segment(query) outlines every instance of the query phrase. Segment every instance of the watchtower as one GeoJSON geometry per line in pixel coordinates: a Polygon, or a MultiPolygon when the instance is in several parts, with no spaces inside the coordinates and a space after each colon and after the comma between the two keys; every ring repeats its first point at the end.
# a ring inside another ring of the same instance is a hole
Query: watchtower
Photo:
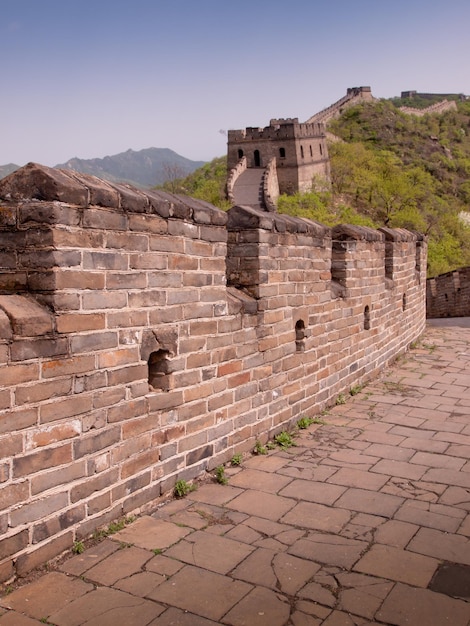
{"type": "Polygon", "coordinates": [[[276,169],[280,193],[293,193],[297,191],[307,191],[311,189],[314,177],[329,182],[330,172],[325,127],[323,123],[299,123],[298,118],[271,119],[269,126],[262,128],[248,127],[243,130],[229,130],[228,135],[228,171],[232,170],[244,156],[247,168],[266,168],[271,160],[275,158],[276,169]]]}

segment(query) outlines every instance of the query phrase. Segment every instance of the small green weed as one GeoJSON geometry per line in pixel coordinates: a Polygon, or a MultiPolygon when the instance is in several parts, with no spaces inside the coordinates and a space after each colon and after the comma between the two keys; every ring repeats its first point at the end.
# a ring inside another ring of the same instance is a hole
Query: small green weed
{"type": "Polygon", "coordinates": [[[232,466],[239,466],[241,465],[243,461],[243,457],[242,454],[235,454],[230,461],[232,466]]]}
{"type": "Polygon", "coordinates": [[[275,436],[274,439],[275,443],[280,447],[284,449],[291,447],[296,445],[291,435],[286,431],[282,431],[282,432],[275,436]]]}
{"type": "Polygon", "coordinates": [[[85,547],[82,541],[75,541],[72,548],[72,552],[75,554],[81,554],[84,552],[85,548],[85,547]]]}
{"type": "Polygon", "coordinates": [[[196,485],[192,485],[188,483],[184,480],[178,480],[174,487],[174,495],[179,498],[181,498],[185,496],[189,493],[197,489],[196,485]]]}
{"type": "Polygon", "coordinates": [[[335,404],[337,405],[341,405],[346,404],[346,398],[345,394],[341,393],[340,393],[337,398],[335,404]]]}
{"type": "Polygon", "coordinates": [[[351,387],[349,392],[351,396],[354,396],[360,393],[362,390],[364,386],[365,385],[359,384],[358,384],[351,387]]]}
{"type": "Polygon", "coordinates": [[[156,548],[151,551],[153,552],[155,556],[160,555],[163,553],[163,550],[158,548],[156,548]]]}
{"type": "Polygon", "coordinates": [[[306,417],[302,417],[297,423],[297,428],[302,429],[307,429],[310,425],[314,424],[321,425],[325,425],[326,421],[319,417],[312,417],[314,418],[306,417]]]}
{"type": "Polygon", "coordinates": [[[253,450],[253,453],[259,455],[266,455],[268,451],[266,447],[258,440],[257,440],[255,444],[255,446],[253,450]]]}
{"type": "Polygon", "coordinates": [[[125,526],[131,523],[135,520],[135,516],[128,516],[130,517],[122,518],[115,522],[110,523],[107,528],[97,530],[93,535],[93,539],[100,539],[105,538],[122,530],[126,527],[125,526]]]}
{"type": "Polygon", "coordinates": [[[302,429],[307,429],[313,422],[313,418],[307,417],[303,417],[297,421],[297,428],[302,429]]]}
{"type": "Polygon", "coordinates": [[[225,474],[225,469],[223,465],[221,465],[216,468],[216,481],[220,484],[224,485],[228,484],[228,479],[226,475],[225,474]]]}

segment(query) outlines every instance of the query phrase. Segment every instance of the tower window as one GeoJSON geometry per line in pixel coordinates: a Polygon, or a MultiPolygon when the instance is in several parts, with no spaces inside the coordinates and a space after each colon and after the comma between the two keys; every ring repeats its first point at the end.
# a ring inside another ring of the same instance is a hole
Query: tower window
{"type": "Polygon", "coordinates": [[[261,164],[261,159],[259,150],[255,150],[254,153],[254,163],[255,167],[259,167],[261,164]]]}
{"type": "Polygon", "coordinates": [[[310,151],[310,156],[313,157],[313,152],[311,144],[309,147],[310,151]]]}
{"type": "Polygon", "coordinates": [[[301,157],[303,160],[304,156],[304,153],[303,146],[300,146],[301,157]]]}
{"type": "Polygon", "coordinates": [[[279,150],[279,154],[280,158],[285,158],[286,154],[285,152],[285,148],[281,147],[279,150]]]}
{"type": "Polygon", "coordinates": [[[242,149],[238,149],[238,159],[241,159],[244,155],[243,151],[242,149]]]}

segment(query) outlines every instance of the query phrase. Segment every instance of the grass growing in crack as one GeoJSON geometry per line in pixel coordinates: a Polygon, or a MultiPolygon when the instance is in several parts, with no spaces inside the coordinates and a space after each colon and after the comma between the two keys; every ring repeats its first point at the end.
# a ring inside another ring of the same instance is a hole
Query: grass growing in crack
{"type": "Polygon", "coordinates": [[[241,465],[243,461],[243,457],[242,454],[235,454],[232,458],[230,462],[232,466],[239,466],[241,465]]]}
{"type": "Polygon", "coordinates": [[[360,393],[364,387],[364,385],[362,384],[358,384],[351,387],[349,392],[351,396],[354,396],[360,393]]]}
{"type": "Polygon", "coordinates": [[[100,529],[96,531],[93,535],[93,539],[100,539],[105,538],[118,532],[124,529],[127,525],[131,523],[135,520],[135,516],[128,516],[130,517],[122,518],[115,522],[110,523],[108,527],[104,529],[100,529]]]}
{"type": "Polygon", "coordinates": [[[153,552],[155,556],[160,555],[163,553],[163,550],[158,548],[154,549],[151,551],[153,552]]]}
{"type": "Polygon", "coordinates": [[[255,444],[255,446],[253,450],[253,453],[259,455],[266,455],[268,451],[266,447],[258,440],[257,440],[255,444]]]}
{"type": "Polygon", "coordinates": [[[84,552],[85,548],[84,543],[81,541],[75,541],[72,548],[72,553],[75,554],[81,554],[84,552]]]}
{"type": "Polygon", "coordinates": [[[302,417],[297,423],[297,428],[302,429],[306,429],[311,425],[313,424],[324,425],[326,424],[325,420],[322,419],[318,417],[311,418],[309,417],[302,417]]]}
{"type": "Polygon", "coordinates": [[[284,449],[291,447],[296,445],[291,435],[291,434],[286,431],[282,431],[282,432],[275,436],[274,439],[275,443],[280,447],[284,449]]]}
{"type": "Polygon", "coordinates": [[[337,405],[341,405],[346,404],[347,399],[346,398],[345,394],[341,393],[340,393],[337,398],[335,404],[337,405]]]}
{"type": "Polygon", "coordinates": [[[175,484],[173,492],[177,498],[181,498],[185,496],[189,493],[197,489],[197,485],[192,485],[188,483],[184,480],[178,480],[175,484]]]}
{"type": "Polygon", "coordinates": [[[226,475],[225,474],[225,469],[223,465],[221,465],[217,467],[215,471],[216,475],[216,481],[220,484],[224,485],[228,484],[228,479],[226,475]]]}

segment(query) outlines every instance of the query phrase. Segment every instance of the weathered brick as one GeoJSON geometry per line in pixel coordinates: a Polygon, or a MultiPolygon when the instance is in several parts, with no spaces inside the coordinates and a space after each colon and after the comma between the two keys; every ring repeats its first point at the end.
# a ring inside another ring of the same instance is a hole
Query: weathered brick
{"type": "Polygon", "coordinates": [[[111,292],[92,292],[83,294],[83,309],[86,310],[115,309],[125,308],[127,304],[127,299],[126,294],[118,291],[111,292]]]}
{"type": "Polygon", "coordinates": [[[23,361],[38,358],[58,356],[63,355],[67,355],[68,351],[68,343],[66,339],[32,339],[21,341],[17,341],[12,344],[10,351],[12,361],[23,361]]]}
{"type": "Polygon", "coordinates": [[[29,533],[26,528],[25,530],[5,538],[0,539],[0,561],[10,556],[14,555],[23,549],[28,545],[28,537],[29,533]]]}
{"type": "Polygon", "coordinates": [[[68,439],[71,439],[77,437],[81,434],[81,422],[78,418],[74,420],[69,420],[65,423],[59,425],[42,427],[42,428],[27,432],[25,436],[25,450],[28,451],[38,447],[42,447],[68,439]]]}
{"type": "Polygon", "coordinates": [[[141,452],[150,448],[151,442],[151,435],[148,433],[144,433],[138,437],[124,440],[120,445],[114,448],[111,452],[111,462],[113,466],[117,466],[125,460],[141,452]]]}
{"type": "Polygon", "coordinates": [[[101,330],[106,328],[106,319],[104,313],[65,313],[57,316],[56,321],[57,332],[62,333],[77,333],[86,330],[101,330]]]}
{"type": "Polygon", "coordinates": [[[0,380],[2,381],[2,385],[8,386],[12,386],[23,383],[37,381],[39,377],[39,363],[29,363],[31,364],[11,365],[6,365],[0,366],[0,380]]]}
{"type": "Polygon", "coordinates": [[[29,483],[25,481],[17,483],[14,483],[6,485],[0,489],[0,510],[5,510],[12,506],[19,504],[21,502],[26,501],[29,497],[29,483]]]}
{"type": "Polygon", "coordinates": [[[111,492],[107,491],[92,498],[87,502],[87,511],[88,515],[95,515],[101,511],[109,509],[111,505],[111,492]]]}
{"type": "Polygon", "coordinates": [[[145,469],[159,462],[159,449],[152,449],[143,452],[130,459],[122,465],[121,472],[121,478],[125,479],[136,474],[145,469]]]}
{"type": "Polygon", "coordinates": [[[51,560],[60,554],[71,548],[74,538],[73,533],[70,531],[51,539],[48,542],[43,544],[32,552],[29,552],[19,555],[16,561],[16,571],[19,576],[23,576],[35,568],[51,560]]]}
{"type": "Polygon", "coordinates": [[[9,411],[0,414],[0,433],[21,430],[34,425],[38,422],[38,408],[21,410],[9,411]]]}
{"type": "Polygon", "coordinates": [[[148,378],[147,365],[129,365],[131,366],[123,367],[108,372],[108,384],[112,386],[125,384],[141,380],[147,380],[148,378]]]}
{"type": "Polygon", "coordinates": [[[114,290],[123,289],[145,289],[147,286],[147,276],[144,272],[112,273],[108,272],[106,276],[106,289],[114,290]]]}
{"type": "Polygon", "coordinates": [[[85,518],[86,514],[86,509],[85,505],[80,505],[48,520],[34,525],[32,531],[32,543],[35,544],[45,540],[52,536],[59,534],[62,531],[77,524],[85,518]]]}
{"type": "Polygon", "coordinates": [[[117,347],[118,343],[118,337],[116,332],[99,332],[97,333],[93,333],[72,337],[71,342],[71,351],[74,353],[78,353],[103,350],[108,350],[117,347]]]}
{"type": "Polygon", "coordinates": [[[83,268],[86,270],[120,270],[125,271],[129,269],[129,255],[123,251],[106,252],[100,251],[92,251],[94,252],[83,251],[83,268]]]}
{"type": "Polygon", "coordinates": [[[13,510],[10,514],[10,518],[12,527],[33,522],[39,519],[44,518],[51,514],[56,512],[66,507],[68,503],[68,494],[64,492],[58,494],[54,494],[26,504],[13,510]]]}
{"type": "Polygon", "coordinates": [[[10,464],[7,462],[3,463],[0,463],[0,483],[7,482],[10,478],[10,464]]]}
{"type": "Polygon", "coordinates": [[[13,478],[19,478],[54,467],[67,464],[72,462],[72,445],[69,443],[57,447],[44,449],[22,456],[15,457],[13,460],[13,478]]]}
{"type": "Polygon", "coordinates": [[[23,450],[23,436],[20,434],[13,433],[15,434],[9,434],[4,436],[0,436],[0,459],[11,457],[17,454],[20,454],[23,450]]]}
{"type": "Polygon", "coordinates": [[[108,487],[118,480],[118,472],[117,468],[114,468],[109,471],[98,474],[73,487],[70,492],[70,501],[73,503],[83,500],[87,498],[96,491],[100,491],[108,487]]]}
{"type": "Polygon", "coordinates": [[[89,208],[84,212],[83,219],[83,226],[86,228],[91,228],[111,230],[125,230],[127,226],[127,219],[126,215],[115,210],[110,211],[110,210],[94,208],[89,208]]]}
{"type": "Polygon", "coordinates": [[[15,401],[16,405],[19,405],[38,402],[50,399],[54,397],[66,396],[72,391],[72,377],[67,377],[56,380],[41,382],[35,384],[17,388],[15,392],[15,401]]]}
{"type": "Polygon", "coordinates": [[[72,358],[47,361],[42,364],[41,373],[43,378],[53,378],[67,375],[84,373],[95,369],[95,359],[94,355],[86,355],[84,356],[76,356],[72,358]]]}
{"type": "Polygon", "coordinates": [[[126,480],[118,485],[113,487],[112,492],[112,503],[123,499],[129,494],[137,492],[150,484],[151,480],[151,471],[149,471],[126,480]]]}
{"type": "Polygon", "coordinates": [[[56,400],[50,403],[45,404],[40,407],[40,423],[43,424],[62,419],[79,415],[87,412],[92,409],[92,396],[79,395],[81,396],[71,396],[61,400],[56,400]]]}
{"type": "Polygon", "coordinates": [[[82,436],[79,440],[74,441],[73,446],[74,458],[79,459],[86,455],[92,454],[104,450],[117,443],[120,439],[120,428],[117,426],[113,426],[86,436],[82,436]]]}
{"type": "Polygon", "coordinates": [[[140,350],[138,346],[123,348],[98,355],[98,367],[102,369],[115,367],[121,365],[131,364],[140,361],[140,350]]]}
{"type": "Polygon", "coordinates": [[[108,423],[114,423],[119,422],[147,414],[147,402],[145,398],[134,399],[116,406],[111,407],[108,411],[108,423]]]}
{"type": "Polygon", "coordinates": [[[204,459],[208,458],[212,456],[214,452],[214,448],[212,444],[210,444],[195,450],[193,450],[186,455],[186,465],[188,466],[193,465],[198,462],[204,459]]]}
{"type": "Polygon", "coordinates": [[[56,273],[55,277],[56,283],[55,285],[57,289],[97,290],[102,290],[105,286],[105,278],[104,274],[100,272],[86,271],[82,269],[78,269],[74,271],[67,271],[63,270],[56,273]]]}
{"type": "Polygon", "coordinates": [[[13,568],[14,562],[12,558],[0,564],[0,582],[5,582],[12,579],[14,575],[14,566],[13,568]]]}
{"type": "Polygon", "coordinates": [[[93,396],[93,408],[99,408],[111,406],[119,403],[126,398],[126,394],[125,389],[119,387],[115,387],[117,388],[106,389],[96,392],[93,396]]]}
{"type": "Polygon", "coordinates": [[[66,485],[80,479],[84,478],[86,475],[86,466],[84,461],[79,461],[58,469],[38,474],[31,478],[31,494],[34,496],[60,485],[66,485]]]}

